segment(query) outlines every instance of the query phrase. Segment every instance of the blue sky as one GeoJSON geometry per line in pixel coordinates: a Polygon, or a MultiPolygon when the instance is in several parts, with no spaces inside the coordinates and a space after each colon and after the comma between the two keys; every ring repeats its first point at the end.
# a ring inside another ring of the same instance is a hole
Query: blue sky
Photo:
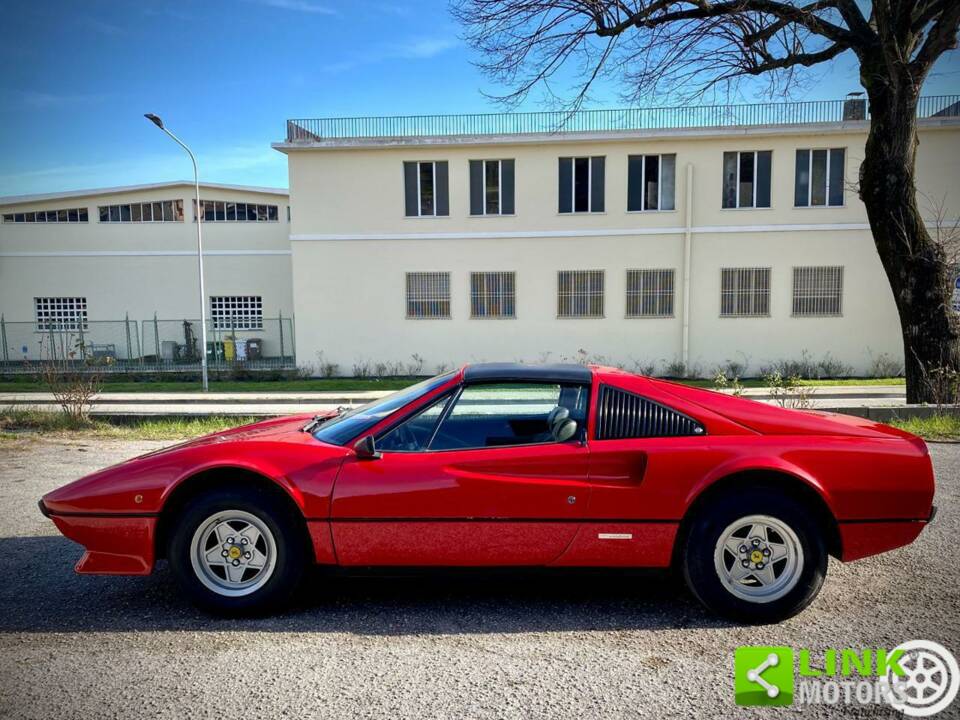
{"type": "MultiPolygon", "coordinates": [[[[334,0],[5,0],[4,39],[0,46],[0,196],[181,179],[191,176],[190,163],[180,149],[141,116],[145,112],[155,112],[197,152],[204,181],[284,187],[287,183],[286,158],[269,147],[282,137],[286,117],[487,112],[499,110],[480,90],[497,91],[475,69],[444,1],[334,0]]],[[[853,59],[845,56],[828,69],[817,69],[817,81],[797,99],[835,99],[858,87],[853,59]]],[[[956,53],[940,63],[924,94],[960,94],[960,61],[956,53]]],[[[599,86],[592,106],[620,106],[616,87],[599,86]]]]}

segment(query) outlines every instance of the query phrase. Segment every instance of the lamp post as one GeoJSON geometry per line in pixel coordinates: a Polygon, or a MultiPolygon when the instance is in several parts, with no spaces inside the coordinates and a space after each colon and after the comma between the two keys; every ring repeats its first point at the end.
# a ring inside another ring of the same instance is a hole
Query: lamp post
{"type": "Polygon", "coordinates": [[[200,304],[201,344],[200,352],[201,358],[202,388],[204,392],[208,391],[207,333],[206,329],[205,294],[204,283],[201,216],[198,170],[196,159],[190,148],[164,126],[162,119],[156,115],[147,112],[144,116],[170,137],[188,153],[193,165],[195,183],[195,212],[197,227],[197,249],[199,282],[200,304]]]}

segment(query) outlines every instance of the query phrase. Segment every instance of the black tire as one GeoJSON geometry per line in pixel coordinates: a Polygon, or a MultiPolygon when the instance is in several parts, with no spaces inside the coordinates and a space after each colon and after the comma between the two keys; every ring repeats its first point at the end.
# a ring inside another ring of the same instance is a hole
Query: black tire
{"type": "Polygon", "coordinates": [[[168,560],[173,573],[184,592],[193,603],[205,610],[224,615],[261,614],[280,607],[287,602],[300,584],[308,559],[308,548],[302,520],[288,504],[271,493],[256,487],[239,487],[235,489],[214,489],[192,499],[175,519],[168,549],[168,560]],[[273,538],[275,562],[262,585],[246,594],[233,596],[222,594],[208,587],[195,568],[191,556],[193,536],[216,515],[232,510],[249,513],[266,526],[273,538]]]}
{"type": "Polygon", "coordinates": [[[698,600],[714,613],[735,621],[753,624],[774,623],[796,615],[808,606],[818,594],[826,577],[828,555],[821,529],[809,508],[789,495],[766,487],[742,488],[708,501],[690,521],[682,550],[681,562],[686,583],[698,600]],[[767,515],[786,525],[797,536],[803,555],[796,584],[781,597],[766,601],[749,600],[736,596],[722,581],[715,564],[715,552],[722,533],[732,524],[750,515],[767,515]]]}

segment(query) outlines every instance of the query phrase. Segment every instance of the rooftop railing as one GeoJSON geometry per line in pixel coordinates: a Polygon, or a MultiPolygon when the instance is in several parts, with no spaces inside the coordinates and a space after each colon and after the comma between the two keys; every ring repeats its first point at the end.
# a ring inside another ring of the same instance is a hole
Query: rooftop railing
{"type": "MultiPolygon", "coordinates": [[[[418,138],[436,136],[469,136],[591,132],[604,132],[787,125],[864,120],[869,117],[867,101],[861,98],[849,98],[844,100],[659,108],[641,108],[544,112],[295,119],[287,120],[286,142],[291,143],[307,143],[352,139],[401,138],[418,138]]],[[[960,117],[960,95],[920,97],[917,113],[919,118],[942,117],[960,117]]]]}

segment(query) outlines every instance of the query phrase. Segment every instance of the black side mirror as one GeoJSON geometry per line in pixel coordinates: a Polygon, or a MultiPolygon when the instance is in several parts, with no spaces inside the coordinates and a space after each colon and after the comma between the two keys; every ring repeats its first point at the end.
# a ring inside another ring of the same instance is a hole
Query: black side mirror
{"type": "Polygon", "coordinates": [[[373,435],[368,435],[356,443],[354,447],[354,451],[359,459],[367,460],[372,459],[380,459],[381,453],[377,451],[373,435]]]}

